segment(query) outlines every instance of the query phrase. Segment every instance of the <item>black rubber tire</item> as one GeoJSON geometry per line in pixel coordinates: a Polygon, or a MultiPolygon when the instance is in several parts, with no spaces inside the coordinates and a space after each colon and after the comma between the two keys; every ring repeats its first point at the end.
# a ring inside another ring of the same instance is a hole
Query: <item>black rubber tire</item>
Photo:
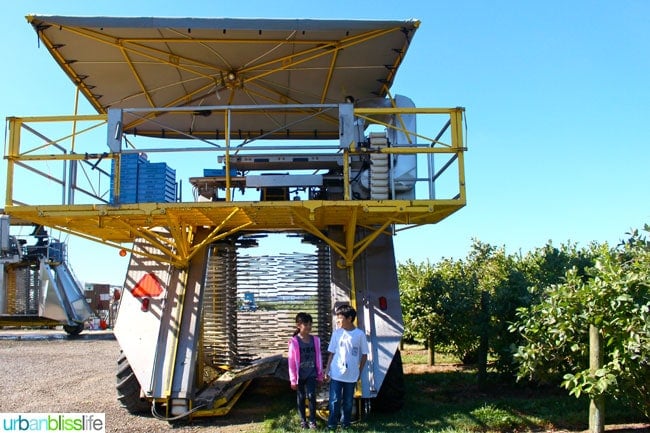
{"type": "Polygon", "coordinates": [[[83,323],[79,323],[75,325],[63,325],[63,329],[69,336],[74,337],[79,335],[84,329],[84,325],[83,323]]]}
{"type": "Polygon", "coordinates": [[[141,398],[141,387],[125,355],[121,352],[118,361],[116,377],[116,388],[118,396],[118,400],[122,406],[131,414],[139,414],[150,413],[151,404],[148,400],[141,398]]]}
{"type": "Polygon", "coordinates": [[[385,378],[377,396],[372,403],[372,410],[383,413],[391,413],[399,410],[404,406],[405,396],[405,387],[402,361],[400,351],[397,350],[390,365],[385,378]]]}

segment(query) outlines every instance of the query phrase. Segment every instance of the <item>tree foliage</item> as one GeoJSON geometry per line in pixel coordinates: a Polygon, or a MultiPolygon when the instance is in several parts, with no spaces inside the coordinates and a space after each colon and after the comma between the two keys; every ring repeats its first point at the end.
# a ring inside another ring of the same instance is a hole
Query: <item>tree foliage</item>
{"type": "Polygon", "coordinates": [[[559,249],[549,244],[522,257],[507,255],[505,249],[474,240],[468,255],[464,260],[444,259],[435,264],[428,263],[416,264],[410,261],[398,267],[398,276],[405,321],[405,338],[427,341],[428,337],[433,337],[438,351],[450,352],[466,362],[476,362],[480,334],[486,332],[490,343],[489,350],[499,371],[514,374],[512,353],[522,341],[520,337],[508,331],[508,327],[516,318],[516,310],[535,301],[538,291],[528,291],[529,287],[559,282],[567,269],[572,265],[582,266],[588,262],[573,245],[563,245],[559,249]],[[480,304],[487,300],[488,305],[480,304]]]}
{"type": "Polygon", "coordinates": [[[453,346],[461,356],[474,349],[472,339],[471,321],[465,319],[461,316],[467,311],[473,309],[474,298],[468,291],[473,286],[469,282],[460,263],[452,260],[444,260],[435,266],[427,262],[418,265],[409,260],[405,265],[399,266],[398,274],[405,325],[405,337],[422,341],[434,340],[441,347],[453,346]]]}
{"type": "Polygon", "coordinates": [[[543,290],[540,301],[529,308],[521,308],[517,314],[519,321],[511,327],[525,338],[525,344],[519,347],[515,357],[519,364],[518,377],[542,380],[547,380],[562,376],[562,385],[574,395],[588,394],[591,398],[605,394],[624,399],[642,411],[646,416],[650,416],[650,251],[647,241],[634,231],[629,240],[613,250],[604,245],[595,247],[596,262],[583,278],[574,267],[567,272],[565,282],[548,286],[543,290]],[[588,359],[589,325],[597,326],[604,343],[604,366],[593,375],[589,373],[588,359]]]}
{"type": "Polygon", "coordinates": [[[509,377],[563,385],[575,396],[608,394],[628,401],[648,416],[650,404],[650,249],[645,239],[634,231],[628,239],[616,248],[594,243],[582,249],[571,243],[555,247],[551,242],[526,254],[507,255],[504,249],[475,240],[467,257],[460,260],[444,259],[437,263],[416,264],[411,261],[398,267],[406,338],[425,341],[432,337],[437,351],[452,353],[464,361],[475,361],[481,335],[487,334],[491,364],[497,371],[509,377]],[[589,374],[588,364],[589,325],[598,326],[604,342],[605,363],[595,376],[589,374]]]}

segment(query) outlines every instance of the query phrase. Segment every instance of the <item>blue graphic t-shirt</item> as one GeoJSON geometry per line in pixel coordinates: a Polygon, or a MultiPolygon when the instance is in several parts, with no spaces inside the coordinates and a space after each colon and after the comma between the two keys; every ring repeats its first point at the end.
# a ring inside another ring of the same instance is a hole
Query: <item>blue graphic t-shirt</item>
{"type": "Polygon", "coordinates": [[[315,352],[314,341],[313,336],[310,336],[308,343],[304,342],[299,336],[297,339],[299,344],[300,354],[300,360],[299,377],[302,379],[306,379],[312,377],[316,377],[315,352]]]}

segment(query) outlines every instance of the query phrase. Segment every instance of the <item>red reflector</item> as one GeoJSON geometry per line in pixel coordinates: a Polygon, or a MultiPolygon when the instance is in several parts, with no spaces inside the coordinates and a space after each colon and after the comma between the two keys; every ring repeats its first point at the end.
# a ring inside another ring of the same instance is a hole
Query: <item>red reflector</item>
{"type": "Polygon", "coordinates": [[[146,273],[140,280],[132,290],[132,295],[135,297],[156,297],[160,295],[163,291],[163,290],[156,276],[152,273],[146,273]]]}
{"type": "Polygon", "coordinates": [[[379,296],[379,308],[382,310],[386,310],[388,307],[387,303],[387,299],[385,297],[381,296],[380,298],[379,296]]]}
{"type": "Polygon", "coordinates": [[[142,301],[141,307],[141,311],[146,312],[149,310],[150,302],[150,298],[143,298],[142,301]]]}

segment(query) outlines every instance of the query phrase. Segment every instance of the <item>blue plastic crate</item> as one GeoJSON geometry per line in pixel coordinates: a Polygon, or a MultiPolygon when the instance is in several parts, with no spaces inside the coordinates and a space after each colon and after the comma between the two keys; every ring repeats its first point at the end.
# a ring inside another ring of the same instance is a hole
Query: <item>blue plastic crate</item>
{"type": "Polygon", "coordinates": [[[172,191],[176,190],[176,183],[168,182],[139,182],[137,186],[137,191],[160,191],[164,190],[168,191],[172,191]]]}
{"type": "Polygon", "coordinates": [[[145,154],[129,153],[127,154],[122,154],[121,157],[121,162],[124,163],[132,162],[143,163],[148,163],[148,159],[146,155],[145,154]]]}
{"type": "MultiPolygon", "coordinates": [[[[176,191],[175,189],[155,189],[143,188],[138,191],[137,196],[140,199],[144,199],[147,197],[158,197],[162,195],[173,196],[175,197],[176,191]]],[[[147,201],[149,200],[144,200],[147,201]]]]}
{"type": "Polygon", "coordinates": [[[160,176],[169,176],[175,179],[175,170],[167,168],[157,167],[152,167],[142,166],[138,168],[138,174],[141,176],[155,175],[160,176]]]}
{"type": "Polygon", "coordinates": [[[151,179],[149,180],[140,180],[137,184],[138,190],[151,190],[176,189],[176,182],[172,181],[167,181],[163,179],[151,179]]]}
{"type": "MultiPolygon", "coordinates": [[[[139,202],[139,201],[135,195],[120,195],[119,202],[119,204],[131,204],[139,202]]],[[[109,200],[110,204],[117,204],[114,200],[112,194],[109,200]]]]}
{"type": "Polygon", "coordinates": [[[175,194],[173,195],[162,192],[156,193],[138,194],[138,202],[175,202],[176,200],[175,194]]]}
{"type": "Polygon", "coordinates": [[[137,181],[138,177],[138,173],[136,171],[130,172],[132,171],[128,171],[124,172],[124,171],[120,173],[120,184],[129,183],[134,183],[137,181]]]}
{"type": "MultiPolygon", "coordinates": [[[[226,175],[226,171],[225,167],[221,169],[203,169],[203,176],[206,177],[222,177],[226,175]]],[[[230,172],[230,176],[236,176],[237,174],[237,170],[235,169],[231,169],[230,172]]]]}
{"type": "Polygon", "coordinates": [[[175,170],[167,166],[167,163],[149,163],[138,168],[138,186],[140,187],[153,184],[158,187],[162,184],[175,184],[175,170]]]}
{"type": "MultiPolygon", "coordinates": [[[[121,164],[120,189],[120,195],[119,199],[120,203],[156,202],[175,202],[177,189],[176,178],[176,171],[163,162],[154,163],[147,161],[146,157],[139,154],[127,154],[122,156],[121,164]]],[[[113,204],[113,197],[114,189],[111,183],[110,192],[110,200],[113,204]]],[[[112,167],[112,173],[114,173],[114,161],[112,167]]]]}
{"type": "MultiPolygon", "coordinates": [[[[120,165],[121,170],[130,169],[137,169],[139,165],[143,165],[148,163],[147,158],[137,154],[125,154],[121,156],[120,165]]],[[[111,162],[111,167],[113,171],[116,163],[114,159],[111,162]]]]}

